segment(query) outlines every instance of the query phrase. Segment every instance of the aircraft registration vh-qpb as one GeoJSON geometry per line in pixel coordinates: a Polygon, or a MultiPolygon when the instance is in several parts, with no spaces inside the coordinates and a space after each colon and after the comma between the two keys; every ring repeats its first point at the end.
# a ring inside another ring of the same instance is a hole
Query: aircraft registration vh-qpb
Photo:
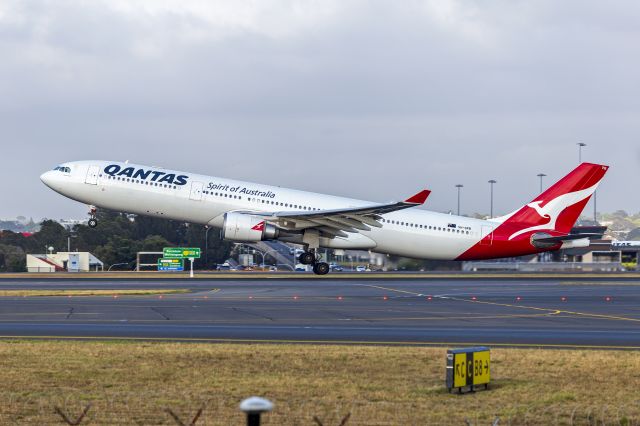
{"type": "Polygon", "coordinates": [[[605,165],[583,163],[529,203],[507,215],[484,220],[412,208],[424,204],[431,191],[423,190],[403,201],[378,204],[365,201],[169,170],[120,162],[78,161],[63,164],[43,174],[40,178],[48,187],[69,198],[90,205],[89,227],[97,227],[96,207],[135,214],[166,218],[220,228],[223,239],[240,242],[255,242],[263,240],[278,240],[305,245],[305,252],[298,257],[301,263],[311,265],[316,274],[323,275],[329,272],[329,264],[318,261],[317,249],[321,247],[343,249],[371,250],[380,253],[417,258],[449,260],[477,260],[525,255],[573,247],[583,247],[589,245],[589,234],[572,235],[570,231],[608,169],[605,165]]]}

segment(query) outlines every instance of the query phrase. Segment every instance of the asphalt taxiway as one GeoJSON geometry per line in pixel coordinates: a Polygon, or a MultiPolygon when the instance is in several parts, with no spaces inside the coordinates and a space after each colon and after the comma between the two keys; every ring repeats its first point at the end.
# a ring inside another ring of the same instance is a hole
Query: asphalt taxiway
{"type": "Polygon", "coordinates": [[[175,280],[166,281],[152,280],[0,280],[0,289],[103,289],[180,288],[189,289],[189,293],[145,296],[0,297],[0,337],[110,339],[157,339],[182,341],[359,343],[421,345],[437,344],[456,345],[484,344],[495,346],[526,346],[640,349],[640,281],[636,278],[604,279],[584,279],[580,277],[535,279],[381,279],[364,275],[361,279],[341,280],[337,279],[175,280]]]}

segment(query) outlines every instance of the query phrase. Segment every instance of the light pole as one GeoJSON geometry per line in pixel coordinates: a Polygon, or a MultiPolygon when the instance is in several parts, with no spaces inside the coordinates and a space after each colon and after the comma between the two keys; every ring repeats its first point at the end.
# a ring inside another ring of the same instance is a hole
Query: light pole
{"type": "MultiPolygon", "coordinates": [[[[594,220],[597,224],[597,193],[594,189],[593,198],[593,203],[594,209],[593,214],[594,220]]],[[[579,154],[579,165],[580,163],[581,165],[582,161],[581,155],[583,146],[584,147],[588,145],[587,144],[580,142],[578,143],[577,143],[579,154]]]]}
{"type": "Polygon", "coordinates": [[[585,143],[580,142],[578,143],[577,144],[578,148],[579,160],[579,164],[583,163],[582,162],[582,156],[581,158],[582,148],[588,145],[585,143]]]}
{"type": "Polygon", "coordinates": [[[205,227],[205,267],[208,268],[208,233],[211,228],[212,227],[206,226],[205,227]]]}
{"type": "Polygon", "coordinates": [[[457,189],[457,215],[460,216],[460,198],[461,188],[463,188],[463,185],[461,184],[456,184],[455,186],[457,189]]]}
{"type": "Polygon", "coordinates": [[[543,191],[543,177],[546,177],[547,175],[543,173],[539,173],[537,176],[539,177],[540,181],[540,193],[544,192],[543,191]]]}
{"type": "Polygon", "coordinates": [[[490,218],[494,217],[493,216],[493,207],[494,191],[493,187],[496,182],[497,184],[497,181],[493,179],[489,180],[488,183],[490,183],[490,218]]]}

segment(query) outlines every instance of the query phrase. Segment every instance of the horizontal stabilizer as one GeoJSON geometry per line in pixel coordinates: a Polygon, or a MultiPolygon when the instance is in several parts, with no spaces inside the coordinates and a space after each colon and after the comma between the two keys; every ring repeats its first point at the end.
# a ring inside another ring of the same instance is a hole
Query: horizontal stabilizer
{"type": "Polygon", "coordinates": [[[562,249],[579,248],[588,247],[591,243],[590,237],[597,238],[601,236],[598,234],[572,234],[561,236],[550,236],[544,233],[534,234],[531,238],[532,245],[540,249],[551,248],[560,244],[562,249]]]}
{"type": "Polygon", "coordinates": [[[533,242],[550,243],[562,243],[568,241],[576,240],[586,238],[591,238],[600,237],[601,234],[589,234],[586,233],[582,234],[573,234],[562,236],[554,236],[556,237],[549,236],[541,236],[539,237],[535,235],[533,237],[533,242]]]}

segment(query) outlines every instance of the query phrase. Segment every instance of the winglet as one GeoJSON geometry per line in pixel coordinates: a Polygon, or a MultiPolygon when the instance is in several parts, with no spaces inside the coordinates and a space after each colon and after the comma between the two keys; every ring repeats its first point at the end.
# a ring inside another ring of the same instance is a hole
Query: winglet
{"type": "Polygon", "coordinates": [[[404,201],[405,203],[420,204],[424,204],[431,192],[430,190],[423,190],[418,193],[410,197],[404,201]]]}

